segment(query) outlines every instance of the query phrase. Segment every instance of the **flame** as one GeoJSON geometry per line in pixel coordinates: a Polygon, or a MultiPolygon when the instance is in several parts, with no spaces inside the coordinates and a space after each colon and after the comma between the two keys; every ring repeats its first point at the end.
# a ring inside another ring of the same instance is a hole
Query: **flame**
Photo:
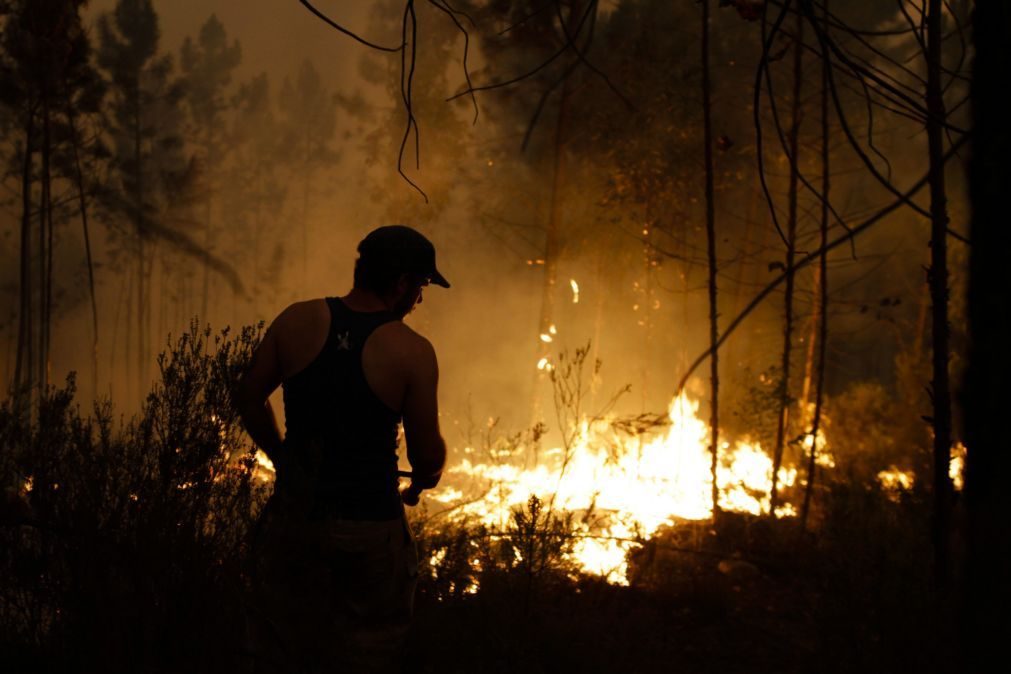
{"type": "Polygon", "coordinates": [[[892,465],[889,469],[881,471],[876,475],[881,487],[887,491],[896,492],[907,491],[911,489],[914,483],[914,475],[912,471],[904,471],[892,465]]]}
{"type": "Polygon", "coordinates": [[[262,481],[267,482],[275,478],[276,470],[272,462],[263,450],[257,449],[255,456],[256,465],[254,468],[254,475],[262,481]]]}
{"type": "Polygon", "coordinates": [[[575,279],[570,279],[570,285],[573,293],[573,297],[572,301],[574,304],[579,302],[579,285],[575,279]]]}
{"type": "MultiPolygon", "coordinates": [[[[627,584],[627,552],[653,536],[661,527],[676,525],[677,520],[703,520],[712,516],[712,499],[708,424],[697,416],[699,404],[683,394],[672,400],[668,415],[670,423],[656,438],[623,435],[606,420],[581,423],[571,447],[546,451],[548,461],[529,468],[503,462],[474,462],[469,457],[447,471],[447,484],[431,492],[432,497],[451,508],[451,517],[473,518],[494,531],[507,531],[514,509],[524,505],[535,495],[551,509],[587,515],[577,528],[572,558],[583,572],[599,575],[616,584],[627,584]]],[[[768,512],[773,461],[757,442],[722,443],[717,475],[720,508],[727,510],[757,514],[768,512]]],[[[782,467],[779,474],[779,484],[786,488],[797,483],[797,469],[782,467]]],[[[775,514],[781,517],[796,514],[791,504],[784,504],[775,514]]],[[[824,437],[819,433],[819,448],[823,450],[824,437]]],[[[475,451],[468,447],[463,453],[472,455],[475,451]]]]}
{"type": "MultiPolygon", "coordinates": [[[[894,498],[898,498],[899,492],[911,490],[915,482],[915,473],[911,470],[903,470],[893,465],[889,469],[881,471],[877,474],[878,481],[883,489],[893,493],[894,498]]],[[[963,442],[955,442],[951,448],[949,467],[949,476],[956,491],[962,491],[964,484],[964,466],[967,450],[963,442]]]]}
{"type": "Polygon", "coordinates": [[[949,463],[949,476],[953,483],[955,491],[961,491],[964,485],[964,476],[965,460],[967,452],[965,445],[960,442],[956,442],[953,446],[951,452],[951,459],[949,463]]]}

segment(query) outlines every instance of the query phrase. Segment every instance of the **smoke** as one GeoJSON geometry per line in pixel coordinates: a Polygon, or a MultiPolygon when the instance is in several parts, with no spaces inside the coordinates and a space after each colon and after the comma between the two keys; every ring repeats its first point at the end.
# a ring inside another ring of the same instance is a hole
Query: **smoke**
{"type": "MultiPolygon", "coordinates": [[[[482,115],[474,125],[468,98],[445,102],[463,88],[462,38],[444,16],[427,6],[419,7],[422,41],[414,87],[420,154],[415,158],[413,137],[408,144],[404,168],[430,199],[426,202],[397,174],[397,156],[406,120],[399,94],[399,57],[373,53],[336,33],[294,3],[178,0],[155,5],[161,19],[163,51],[174,54],[213,12],[243,49],[231,93],[263,71],[269,79],[272,115],[279,118],[284,79],[296,85],[303,62],[312,64],[336,115],[327,153],[314,166],[308,187],[294,162],[277,172],[278,194],[264,196],[254,215],[238,213],[252,204],[228,197],[250,179],[235,172],[220,177],[211,213],[216,232],[212,252],[230,264],[244,283],[237,293],[224,276],[211,272],[207,320],[214,327],[271,321],[290,301],[343,293],[350,289],[356,244],[373,226],[404,222],[430,236],[453,289],[430,288],[408,322],[433,342],[439,355],[444,432],[452,445],[465,444],[497,417],[502,428],[518,430],[553,417],[551,383],[538,361],[587,344],[604,365],[591,384],[595,404],[629,384],[616,411],[664,411],[684,368],[706,345],[700,153],[694,6],[669,11],[661,2],[609,7],[599,20],[622,19],[597,29],[612,38],[592,54],[638,108],[631,112],[591,73],[574,80],[561,126],[558,95],[548,99],[526,150],[520,148],[544,83],[537,80],[478,97],[482,115]],[[546,233],[554,216],[558,230],[549,345],[539,338],[544,303],[546,233]],[[631,76],[659,60],[651,79],[631,76]],[[575,303],[570,279],[580,287],[575,303]]],[[[715,79],[719,98],[716,133],[724,147],[717,156],[721,302],[724,325],[774,275],[783,255],[755,176],[750,84],[759,43],[753,26],[722,12],[715,79]]],[[[859,378],[890,379],[901,334],[918,320],[927,228],[914,217],[902,215],[849,248],[832,256],[832,350],[830,383],[837,389],[859,378]]],[[[111,396],[120,410],[136,408],[143,392],[126,360],[136,358],[126,298],[131,289],[110,240],[100,238],[97,248],[101,328],[98,396],[111,396]]],[[[200,307],[202,267],[162,242],[167,262],[190,272],[153,273],[150,366],[169,333],[179,335],[200,307]]],[[[774,364],[780,345],[781,298],[774,296],[729,342],[723,366],[731,400],[774,364]]],[[[53,375],[78,369],[84,394],[90,363],[90,315],[81,280],[82,263],[67,259],[54,344],[53,375]]],[[[840,150],[832,192],[848,218],[871,211],[886,197],[840,150]]],[[[333,3],[341,21],[380,42],[398,42],[400,16],[386,4],[333,3]]],[[[892,158],[892,171],[912,182],[925,163],[914,125],[893,120],[879,146],[892,158]]],[[[500,80],[541,53],[522,46],[507,55],[473,52],[471,65],[476,83],[500,80]]],[[[808,272],[798,276],[798,360],[810,331],[812,280],[808,272]]],[[[815,247],[817,201],[804,194],[801,251],[815,247]]],[[[815,77],[813,58],[805,169],[815,178],[815,77]]],[[[784,208],[785,164],[774,149],[768,175],[780,210],[784,208]]],[[[59,243],[62,257],[82,259],[75,226],[67,225],[59,243]]],[[[277,166],[306,150],[292,143],[276,158],[277,166]]],[[[111,9],[112,0],[90,4],[89,19],[111,9]]],[[[786,68],[776,74],[779,91],[785,91],[786,68]]],[[[776,148],[769,126],[765,142],[776,148]]]]}

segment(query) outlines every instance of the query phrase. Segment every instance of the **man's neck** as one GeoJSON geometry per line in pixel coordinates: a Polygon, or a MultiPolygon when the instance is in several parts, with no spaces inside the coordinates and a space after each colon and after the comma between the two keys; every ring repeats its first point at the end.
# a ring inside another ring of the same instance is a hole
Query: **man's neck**
{"type": "Polygon", "coordinates": [[[340,298],[346,306],[354,311],[364,312],[381,311],[388,311],[392,309],[392,304],[377,294],[371,291],[358,288],[352,288],[346,295],[340,298]]]}

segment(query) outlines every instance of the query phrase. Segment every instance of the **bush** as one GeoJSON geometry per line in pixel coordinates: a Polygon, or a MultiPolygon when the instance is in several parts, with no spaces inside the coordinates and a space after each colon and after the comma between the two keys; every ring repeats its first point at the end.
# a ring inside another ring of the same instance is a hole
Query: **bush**
{"type": "Polygon", "coordinates": [[[129,668],[138,671],[198,657],[204,662],[225,664],[237,656],[242,598],[240,574],[247,536],[266,495],[265,485],[255,477],[254,449],[244,440],[231,400],[232,388],[258,340],[258,330],[247,328],[234,337],[226,330],[217,335],[193,325],[158,361],[161,375],[136,418],[119,426],[113,423],[110,403],[97,404],[87,417],[74,404],[74,379],[42,396],[34,420],[20,412],[12,400],[0,404],[0,472],[8,488],[6,516],[0,531],[0,624],[4,650],[23,668],[92,670],[129,668]]]}

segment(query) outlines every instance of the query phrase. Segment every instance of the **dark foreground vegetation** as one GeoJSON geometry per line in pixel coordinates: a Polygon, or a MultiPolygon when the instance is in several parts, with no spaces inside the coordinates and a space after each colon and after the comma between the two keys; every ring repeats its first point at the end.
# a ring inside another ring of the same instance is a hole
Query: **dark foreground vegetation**
{"type": "MultiPolygon", "coordinates": [[[[664,671],[938,671],[953,662],[956,641],[949,608],[931,589],[928,501],[919,494],[887,492],[838,473],[819,496],[815,529],[802,533],[795,522],[723,513],[718,522],[681,522],[636,549],[630,558],[628,588],[577,573],[565,556],[572,540],[571,518],[551,513],[536,499],[516,512],[508,531],[493,536],[479,526],[428,517],[424,507],[413,513],[423,559],[410,652],[413,672],[664,671]]],[[[257,339],[255,329],[217,335],[193,327],[159,361],[161,376],[136,418],[118,418],[109,402],[85,413],[74,402],[74,380],[46,395],[35,415],[7,402],[0,408],[0,474],[4,484],[21,486],[4,494],[0,546],[0,649],[6,671],[240,671],[245,664],[243,638],[248,540],[270,486],[230,406],[230,389],[257,339]]]]}

